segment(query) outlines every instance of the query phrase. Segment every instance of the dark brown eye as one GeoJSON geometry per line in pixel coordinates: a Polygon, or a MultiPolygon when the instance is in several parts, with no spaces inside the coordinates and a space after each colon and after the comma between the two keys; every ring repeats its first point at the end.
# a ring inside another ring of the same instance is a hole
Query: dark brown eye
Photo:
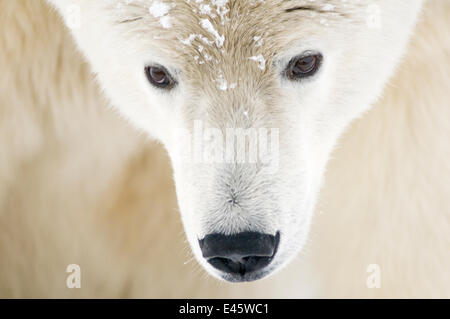
{"type": "Polygon", "coordinates": [[[166,69],[162,67],[153,66],[149,66],[145,68],[145,72],[148,79],[151,84],[159,88],[168,89],[174,88],[175,82],[172,77],[166,69]]]}
{"type": "Polygon", "coordinates": [[[312,76],[317,72],[320,67],[322,60],[322,54],[311,54],[307,55],[300,56],[295,58],[290,61],[286,70],[286,75],[288,79],[292,80],[296,80],[312,76]]]}

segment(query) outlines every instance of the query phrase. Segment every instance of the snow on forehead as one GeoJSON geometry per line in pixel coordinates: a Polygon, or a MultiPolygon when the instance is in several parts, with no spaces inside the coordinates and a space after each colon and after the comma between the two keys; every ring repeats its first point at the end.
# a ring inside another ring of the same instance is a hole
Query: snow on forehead
{"type": "MultiPolygon", "coordinates": [[[[264,71],[266,63],[271,57],[267,55],[285,45],[286,41],[290,41],[289,36],[295,37],[296,33],[286,33],[287,29],[298,28],[299,18],[303,21],[319,14],[333,12],[337,0],[328,1],[326,8],[320,5],[327,2],[318,0],[194,0],[118,0],[117,8],[126,13],[122,21],[134,21],[139,20],[140,30],[147,30],[148,36],[158,40],[158,45],[167,47],[170,52],[176,52],[181,55],[188,56],[199,64],[220,63],[224,55],[245,54],[245,59],[254,62],[255,66],[264,71]],[[300,10],[295,13],[288,9],[304,5],[307,10],[300,10]],[[318,9],[312,5],[319,5],[318,9]]],[[[342,5],[357,0],[338,0],[342,5]]],[[[322,14],[319,19],[313,20],[329,22],[322,14]]],[[[310,22],[303,24],[303,30],[309,27],[310,22]]]]}
{"type": "MultiPolygon", "coordinates": [[[[215,18],[219,16],[223,25],[226,19],[225,16],[230,10],[226,7],[228,0],[212,0],[208,1],[202,0],[193,0],[192,6],[196,4],[199,5],[191,10],[201,16],[206,16],[210,18],[215,18]]],[[[162,27],[168,29],[172,26],[171,22],[172,18],[170,14],[171,9],[177,6],[176,2],[153,0],[149,5],[149,12],[153,17],[158,18],[162,27]]],[[[214,28],[211,22],[206,18],[201,20],[201,26],[210,33],[213,34],[219,47],[223,44],[223,36],[220,36],[214,28]]],[[[191,0],[185,0],[186,3],[190,3],[191,0]]],[[[126,0],[131,1],[133,0],[126,0]]]]}
{"type": "MultiPolygon", "coordinates": [[[[329,4],[325,7],[321,6],[317,9],[308,6],[306,10],[300,10],[296,13],[291,13],[290,8],[301,5],[326,3],[318,0],[173,0],[120,0],[121,6],[137,9],[135,16],[128,15],[125,21],[134,21],[138,20],[147,37],[157,40],[157,44],[160,50],[164,51],[176,61],[183,61],[184,73],[194,72],[204,76],[209,73],[201,72],[205,67],[212,68],[214,77],[212,81],[219,91],[227,91],[236,88],[239,82],[239,78],[234,70],[236,69],[235,60],[243,61],[240,67],[252,70],[257,76],[270,74],[270,64],[276,53],[280,51],[291,40],[289,35],[295,38],[297,33],[293,32],[287,34],[286,30],[298,28],[299,18],[303,21],[323,12],[332,12],[336,7],[329,4]]],[[[302,29],[306,29],[312,23],[306,22],[302,29]]],[[[342,3],[347,3],[356,0],[338,0],[342,3]]],[[[331,0],[328,4],[335,3],[331,0]]]]}

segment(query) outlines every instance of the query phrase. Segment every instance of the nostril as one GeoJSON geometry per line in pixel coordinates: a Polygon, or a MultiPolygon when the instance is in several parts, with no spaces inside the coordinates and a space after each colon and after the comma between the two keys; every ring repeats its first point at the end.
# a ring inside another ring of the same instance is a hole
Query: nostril
{"type": "Polygon", "coordinates": [[[243,275],[250,272],[258,270],[263,268],[269,264],[272,258],[270,257],[249,257],[245,258],[240,261],[224,258],[218,257],[214,257],[216,258],[211,258],[207,260],[211,265],[217,269],[225,272],[243,275]]]}
{"type": "Polygon", "coordinates": [[[198,242],[202,251],[203,256],[211,265],[217,269],[228,273],[244,275],[246,273],[256,271],[265,267],[271,262],[277,251],[280,236],[279,231],[275,236],[271,235],[254,232],[245,232],[232,235],[214,234],[210,234],[198,242]]]}

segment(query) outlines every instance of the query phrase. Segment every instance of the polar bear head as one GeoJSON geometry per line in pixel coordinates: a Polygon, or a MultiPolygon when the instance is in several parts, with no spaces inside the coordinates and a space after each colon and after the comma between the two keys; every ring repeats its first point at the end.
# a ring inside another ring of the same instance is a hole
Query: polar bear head
{"type": "Polygon", "coordinates": [[[308,1],[304,0],[76,0],[50,0],[63,16],[112,104],[135,126],[161,142],[169,153],[173,167],[179,205],[188,240],[197,259],[212,276],[234,282],[257,280],[281,268],[304,246],[328,158],[338,138],[351,121],[365,112],[380,93],[401,55],[419,10],[421,1],[359,0],[308,1]]]}

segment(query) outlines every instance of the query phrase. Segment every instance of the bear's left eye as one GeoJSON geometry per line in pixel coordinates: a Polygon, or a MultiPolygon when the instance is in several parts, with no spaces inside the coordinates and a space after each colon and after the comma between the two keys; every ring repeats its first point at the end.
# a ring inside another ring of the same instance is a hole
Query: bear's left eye
{"type": "Polygon", "coordinates": [[[147,78],[152,85],[156,87],[168,90],[172,89],[175,85],[176,83],[172,76],[170,74],[164,67],[158,66],[146,66],[145,71],[147,78]]]}
{"type": "Polygon", "coordinates": [[[293,58],[289,63],[285,71],[286,77],[291,80],[297,80],[312,76],[319,70],[323,58],[320,53],[313,53],[309,54],[306,54],[293,58]]]}

